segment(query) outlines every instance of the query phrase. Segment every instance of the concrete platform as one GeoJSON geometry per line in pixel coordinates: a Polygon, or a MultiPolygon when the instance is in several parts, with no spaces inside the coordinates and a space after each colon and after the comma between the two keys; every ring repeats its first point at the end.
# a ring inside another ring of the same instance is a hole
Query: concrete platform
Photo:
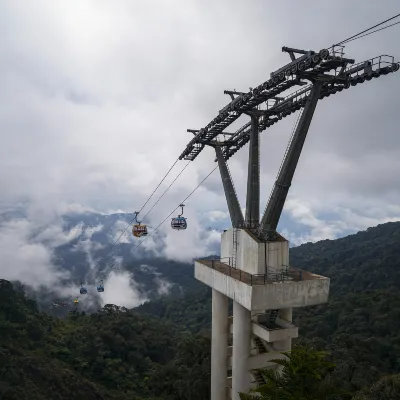
{"type": "Polygon", "coordinates": [[[330,281],[329,278],[303,271],[297,270],[292,268],[288,270],[288,280],[279,281],[279,276],[263,275],[259,274],[253,275],[249,273],[232,267],[220,261],[204,260],[197,260],[195,263],[195,278],[237,302],[250,311],[264,311],[270,309],[295,308],[322,304],[328,301],[330,281]]]}

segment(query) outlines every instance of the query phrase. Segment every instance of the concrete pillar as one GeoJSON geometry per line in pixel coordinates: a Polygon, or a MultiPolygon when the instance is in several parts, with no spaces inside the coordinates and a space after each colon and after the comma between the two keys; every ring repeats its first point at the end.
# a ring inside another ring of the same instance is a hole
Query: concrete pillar
{"type": "Polygon", "coordinates": [[[248,361],[251,349],[251,312],[235,301],[233,303],[233,344],[232,367],[232,400],[240,400],[239,392],[248,393],[250,389],[250,375],[248,367],[248,361]]]}
{"type": "Polygon", "coordinates": [[[211,400],[226,400],[227,374],[228,340],[228,297],[213,289],[212,292],[212,332],[211,355],[211,400]]]}
{"type": "MultiPolygon", "coordinates": [[[[279,312],[279,316],[291,322],[292,322],[292,308],[286,308],[284,309],[280,309],[279,312]]],[[[280,342],[280,348],[284,351],[291,351],[292,341],[291,337],[280,342]]]]}

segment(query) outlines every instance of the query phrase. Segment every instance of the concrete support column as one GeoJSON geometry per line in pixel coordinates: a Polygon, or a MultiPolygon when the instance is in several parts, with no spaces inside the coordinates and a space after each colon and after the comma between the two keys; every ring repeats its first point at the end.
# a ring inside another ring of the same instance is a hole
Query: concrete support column
{"type": "MultiPolygon", "coordinates": [[[[286,308],[284,309],[280,309],[279,312],[279,316],[291,322],[292,322],[292,308],[286,308]]],[[[280,342],[282,350],[285,351],[290,351],[291,349],[292,343],[292,339],[290,338],[287,339],[280,342]]]]}
{"type": "MultiPolygon", "coordinates": [[[[292,340],[293,339],[289,338],[284,340],[275,342],[274,344],[275,348],[279,351],[286,352],[290,351],[292,346],[292,340]]],[[[279,309],[279,317],[283,318],[291,322],[292,322],[292,308],[287,308],[283,309],[279,309]]],[[[283,369],[283,366],[278,366],[277,365],[276,370],[278,373],[282,373],[283,369]]]]}
{"type": "Polygon", "coordinates": [[[211,355],[211,400],[226,400],[227,374],[228,338],[228,297],[213,289],[212,292],[212,332],[211,355]]]}
{"type": "Polygon", "coordinates": [[[232,400],[240,400],[239,392],[248,393],[250,389],[250,382],[249,363],[248,363],[251,347],[251,312],[235,301],[233,303],[233,344],[232,367],[232,400]]]}

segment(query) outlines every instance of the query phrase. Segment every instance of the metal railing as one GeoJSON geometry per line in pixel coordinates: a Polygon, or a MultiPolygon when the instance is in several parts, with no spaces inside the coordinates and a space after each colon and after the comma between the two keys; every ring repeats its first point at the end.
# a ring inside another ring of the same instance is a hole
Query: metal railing
{"type": "Polygon", "coordinates": [[[252,274],[232,266],[231,264],[232,258],[230,257],[224,257],[226,258],[199,259],[196,261],[211,263],[211,268],[252,286],[255,285],[264,285],[275,282],[292,281],[299,281],[303,280],[303,274],[302,270],[293,270],[288,266],[284,265],[282,271],[278,272],[268,272],[265,274],[252,274]]]}

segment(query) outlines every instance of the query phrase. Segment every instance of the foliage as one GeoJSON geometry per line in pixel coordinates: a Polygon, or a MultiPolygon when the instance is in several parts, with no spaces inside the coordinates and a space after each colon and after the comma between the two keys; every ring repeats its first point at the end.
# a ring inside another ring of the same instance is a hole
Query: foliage
{"type": "Polygon", "coordinates": [[[97,313],[89,315],[75,310],[64,321],[38,312],[35,303],[13,288],[9,282],[0,279],[0,398],[9,399],[91,399],[140,399],[167,400],[182,399],[205,400],[209,394],[210,364],[210,340],[199,335],[180,333],[179,329],[167,323],[162,323],[151,317],[140,315],[134,311],[108,304],[97,313]]]}
{"type": "Polygon", "coordinates": [[[211,329],[211,290],[208,288],[204,288],[200,291],[197,291],[178,298],[170,297],[170,296],[147,302],[136,308],[137,312],[144,315],[151,315],[156,317],[162,321],[171,322],[191,332],[198,332],[202,330],[211,329]]]}
{"type": "Polygon", "coordinates": [[[329,374],[334,368],[334,364],[326,360],[326,352],[318,351],[307,347],[297,346],[290,352],[283,352],[287,358],[270,360],[282,369],[280,374],[276,369],[260,370],[267,383],[254,390],[255,393],[259,393],[261,397],[251,395],[241,394],[241,400],[255,400],[259,399],[272,400],[276,399],[283,400],[325,400],[327,396],[338,395],[343,394],[341,389],[337,389],[328,378],[329,374]]]}
{"type": "Polygon", "coordinates": [[[396,400],[400,399],[400,375],[393,375],[384,377],[370,387],[363,390],[357,395],[354,398],[354,400],[396,400]]]}

